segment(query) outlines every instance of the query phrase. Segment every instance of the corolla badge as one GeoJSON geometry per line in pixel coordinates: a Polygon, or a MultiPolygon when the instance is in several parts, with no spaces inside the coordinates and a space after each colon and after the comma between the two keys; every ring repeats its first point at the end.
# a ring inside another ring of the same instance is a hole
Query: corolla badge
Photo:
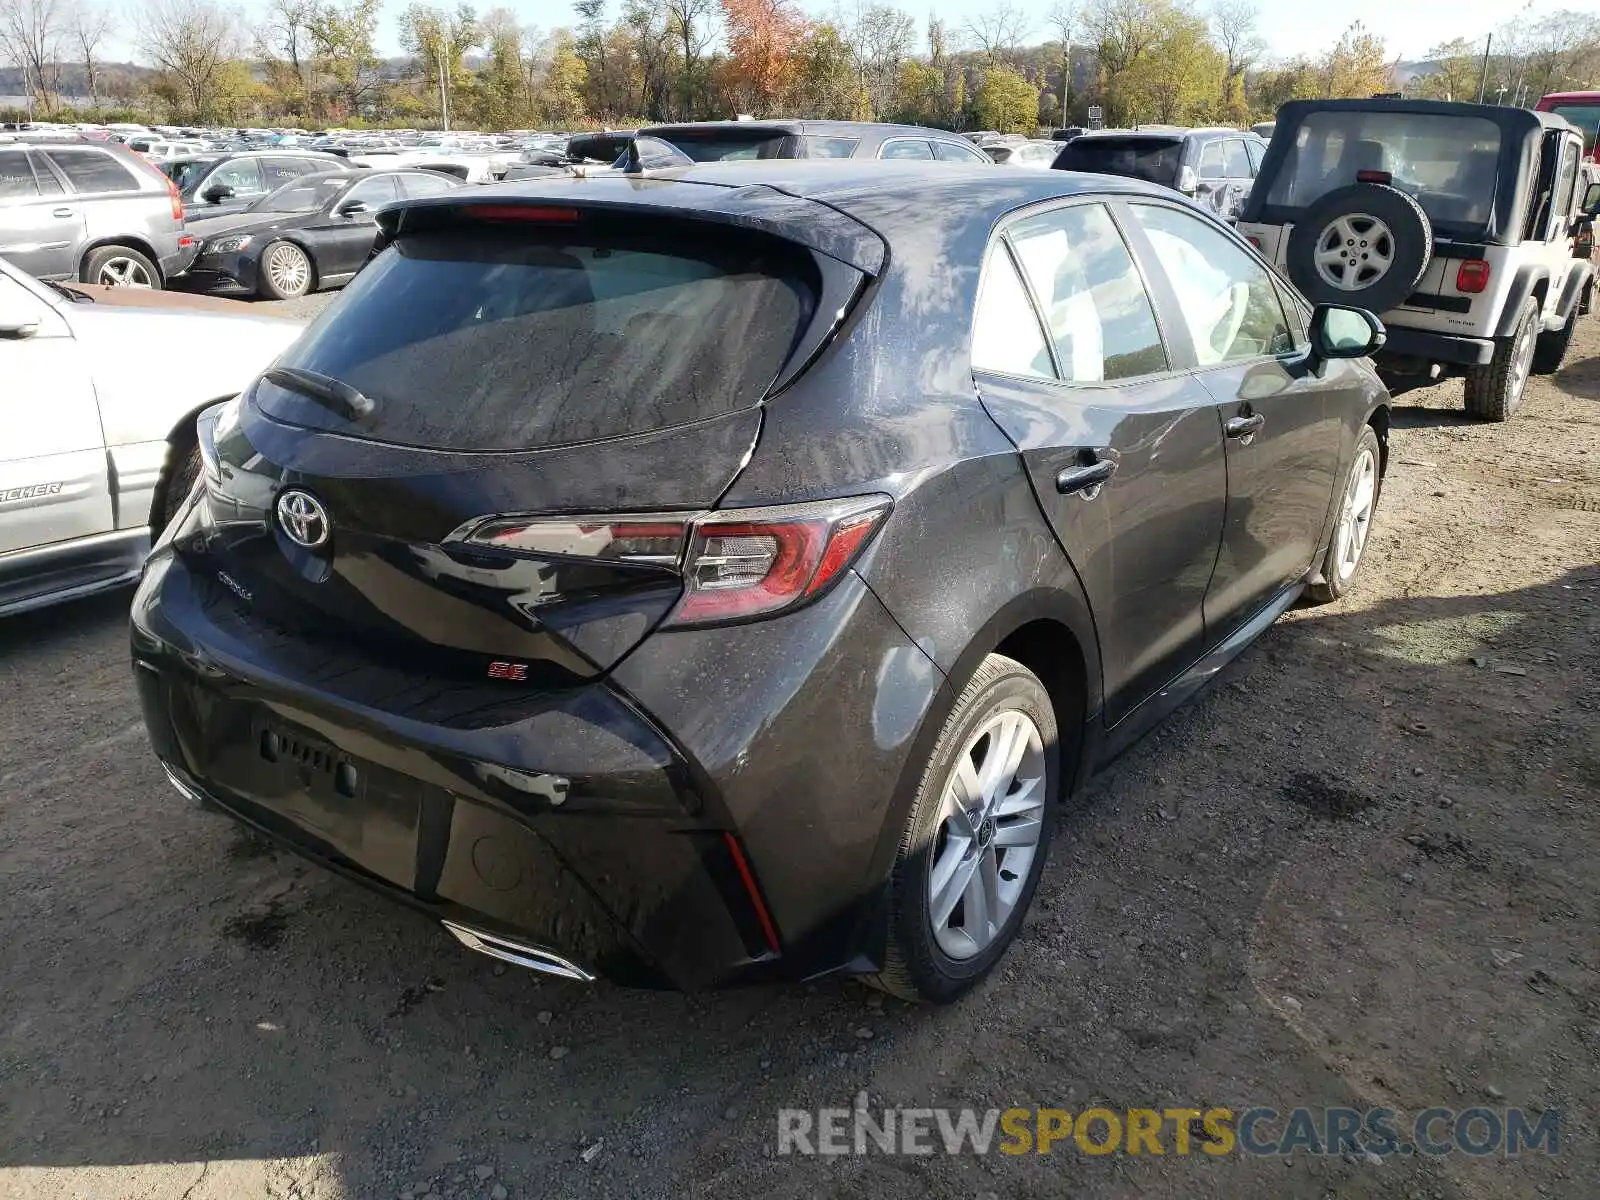
{"type": "Polygon", "coordinates": [[[326,544],[330,535],[330,523],[323,505],[309,493],[296,489],[288,489],[281,493],[276,504],[277,520],[286,536],[300,546],[314,549],[326,544]]]}

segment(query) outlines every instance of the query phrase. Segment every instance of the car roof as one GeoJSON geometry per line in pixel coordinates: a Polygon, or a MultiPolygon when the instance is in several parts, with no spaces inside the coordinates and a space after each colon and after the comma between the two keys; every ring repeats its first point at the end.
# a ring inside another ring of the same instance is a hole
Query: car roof
{"type": "Polygon", "coordinates": [[[617,171],[589,176],[555,175],[526,178],[437,197],[402,201],[385,209],[379,220],[391,234],[413,210],[513,201],[637,210],[644,208],[772,230],[871,272],[881,266],[883,243],[935,252],[978,230],[986,237],[989,228],[1009,212],[1042,201],[1090,193],[1174,199],[1170,189],[1130,178],[1063,171],[996,171],[991,164],[926,161],[760,159],[669,168],[634,174],[617,171]],[[926,198],[937,191],[941,217],[930,217],[926,198]]]}
{"type": "Polygon", "coordinates": [[[886,136],[913,136],[936,137],[949,141],[965,140],[962,135],[951,131],[898,123],[799,119],[787,120],[740,121],[734,120],[674,123],[640,127],[639,136],[661,136],[667,131],[714,131],[803,134],[809,133],[839,136],[866,136],[876,134],[886,136]]]}
{"type": "Polygon", "coordinates": [[[1392,112],[1487,119],[1513,133],[1527,133],[1539,128],[1557,128],[1571,124],[1557,114],[1540,112],[1511,106],[1415,99],[1324,99],[1288,101],[1278,109],[1277,123],[1281,125],[1293,124],[1308,113],[1325,111],[1370,112],[1392,112]]]}

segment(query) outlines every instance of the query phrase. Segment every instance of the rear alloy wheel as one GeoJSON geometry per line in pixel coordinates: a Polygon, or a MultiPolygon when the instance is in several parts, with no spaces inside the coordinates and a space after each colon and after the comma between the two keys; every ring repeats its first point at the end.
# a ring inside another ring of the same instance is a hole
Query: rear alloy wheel
{"type": "Polygon", "coordinates": [[[156,289],[161,286],[159,270],[149,258],[137,250],[123,246],[107,246],[96,249],[85,260],[81,275],[82,282],[113,287],[156,289]]]}
{"type": "Polygon", "coordinates": [[[1378,438],[1372,426],[1365,426],[1359,438],[1342,494],[1338,523],[1321,569],[1322,582],[1307,588],[1308,598],[1314,603],[1327,603],[1339,598],[1347,591],[1361,564],[1381,490],[1380,449],[1378,438]]]}
{"type": "Polygon", "coordinates": [[[1465,406],[1468,414],[1487,421],[1502,422],[1509,420],[1521,406],[1534,359],[1539,329],[1539,307],[1536,299],[1530,296],[1523,305],[1511,336],[1497,340],[1491,362],[1471,368],[1465,376],[1465,406]]]}
{"type": "Polygon", "coordinates": [[[1059,789],[1059,752],[1055,716],[1048,694],[1037,677],[1012,659],[991,653],[959,697],[940,734],[912,807],[891,878],[889,942],[884,969],[868,982],[905,999],[944,1003],[956,998],[991,971],[1015,935],[1037,887],[1049,843],[1049,801],[1059,789]]]}
{"type": "Polygon", "coordinates": [[[312,289],[313,269],[309,258],[301,248],[290,242],[280,241],[269,245],[262,253],[259,282],[259,291],[273,299],[284,300],[300,297],[312,289]]]}

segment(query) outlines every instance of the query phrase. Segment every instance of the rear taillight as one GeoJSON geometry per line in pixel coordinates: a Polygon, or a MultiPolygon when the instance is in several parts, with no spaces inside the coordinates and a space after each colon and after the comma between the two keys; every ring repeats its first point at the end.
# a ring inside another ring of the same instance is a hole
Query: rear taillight
{"type": "Polygon", "coordinates": [[[185,216],[180,192],[172,178],[164,176],[169,194],[173,219],[182,223],[185,216]]]}
{"type": "Polygon", "coordinates": [[[1392,184],[1392,175],[1389,171],[1375,170],[1360,170],[1355,174],[1358,182],[1371,184],[1386,185],[1392,184]]]}
{"type": "Polygon", "coordinates": [[[1259,251],[1263,250],[1263,243],[1261,238],[1255,235],[1246,235],[1246,241],[1259,251]]]}
{"type": "Polygon", "coordinates": [[[665,624],[680,626],[713,624],[775,614],[807,602],[823,593],[851,564],[881,524],[892,506],[888,497],[875,495],[805,504],[687,514],[631,514],[622,516],[498,518],[478,524],[457,537],[470,544],[538,556],[585,557],[672,568],[683,576],[685,591],[665,624]]]}
{"type": "Polygon", "coordinates": [[[1456,279],[1456,287],[1459,292],[1474,294],[1483,292],[1489,283],[1490,275],[1490,263],[1475,259],[1462,261],[1458,267],[1456,279]]]}

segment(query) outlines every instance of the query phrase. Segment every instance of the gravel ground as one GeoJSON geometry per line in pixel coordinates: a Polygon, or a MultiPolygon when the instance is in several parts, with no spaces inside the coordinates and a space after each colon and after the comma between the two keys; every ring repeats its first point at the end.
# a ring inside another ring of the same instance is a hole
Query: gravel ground
{"type": "Polygon", "coordinates": [[[1588,321],[1561,376],[1534,382],[1524,414],[1503,427],[1464,423],[1458,383],[1405,397],[1397,410],[1392,465],[1363,579],[1343,603],[1289,613],[1194,703],[1121,759],[1061,821],[1034,913],[996,978],[953,1009],[915,1010],[848,983],[684,997],[544,981],[461,951],[429,923],[184,805],[148,753],[127,668],[124,594],[0,623],[0,946],[0,1196],[125,1198],[719,1196],[1579,1197],[1597,1194],[1596,1095],[1600,1093],[1600,721],[1600,321],[1588,321]],[[1561,1154],[1513,1159],[1093,1158],[1064,1147],[1047,1157],[777,1158],[776,1109],[849,1104],[864,1089],[873,1105],[1170,1107],[1520,1105],[1561,1111],[1561,1154]]]}

